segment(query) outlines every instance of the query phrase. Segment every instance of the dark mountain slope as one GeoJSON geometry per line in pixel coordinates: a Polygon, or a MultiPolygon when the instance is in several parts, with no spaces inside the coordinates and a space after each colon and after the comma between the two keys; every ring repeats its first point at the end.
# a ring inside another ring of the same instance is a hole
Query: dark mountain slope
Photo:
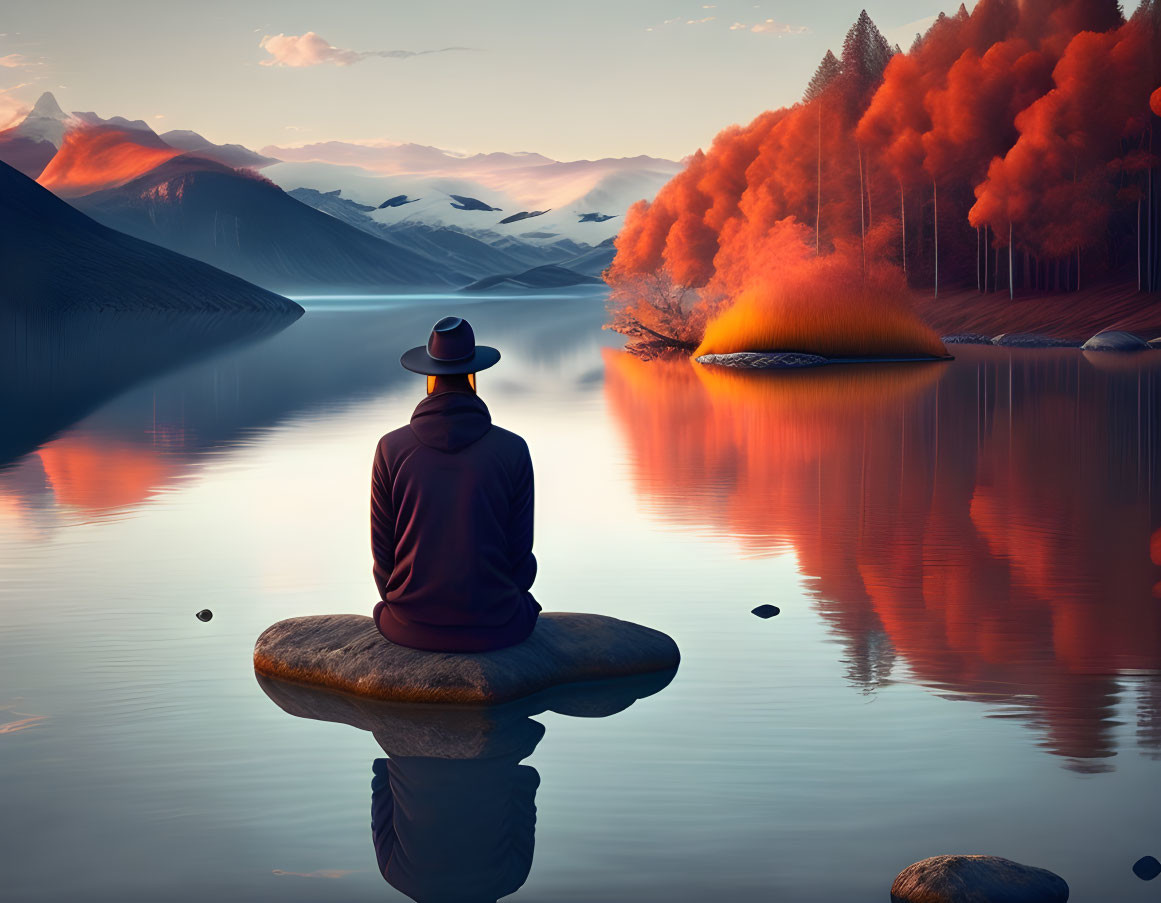
{"type": "Polygon", "coordinates": [[[102,226],[81,213],[8,165],[0,162],[0,311],[208,311],[231,312],[256,311],[301,315],[302,309],[295,303],[207,265],[102,226]]]}

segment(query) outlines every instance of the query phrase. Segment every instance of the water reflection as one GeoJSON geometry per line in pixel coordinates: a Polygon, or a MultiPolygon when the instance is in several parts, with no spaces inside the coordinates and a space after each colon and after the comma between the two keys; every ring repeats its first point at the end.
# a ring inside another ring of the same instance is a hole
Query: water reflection
{"type": "Polygon", "coordinates": [[[604,718],[666,688],[676,671],[559,688],[500,707],[481,709],[449,709],[437,706],[379,703],[291,684],[255,674],[261,687],[280,708],[297,717],[348,724],[371,732],[388,757],[372,761],[371,802],[372,840],[379,869],[387,882],[418,903],[491,903],[518,890],[527,880],[533,861],[536,815],[535,797],[541,781],[537,769],[520,763],[534,752],[546,729],[532,717],[547,711],[578,717],[604,718]]]}
{"type": "Polygon", "coordinates": [[[552,371],[550,383],[585,384],[597,346],[609,337],[598,332],[603,309],[599,299],[526,299],[477,306],[458,297],[432,298],[430,305],[394,306],[386,300],[355,311],[310,310],[299,322],[267,316],[224,317],[98,316],[0,321],[0,347],[20,352],[0,357],[0,410],[6,421],[0,440],[0,512],[42,533],[49,519],[43,512],[57,505],[90,516],[104,516],[135,506],[174,484],[207,452],[247,442],[256,433],[300,415],[334,415],[337,406],[353,405],[392,389],[413,387],[419,399],[423,386],[397,364],[400,352],[424,339],[435,319],[447,312],[471,316],[478,332],[503,348],[506,364],[482,384],[483,393],[502,385],[508,391],[537,379],[541,371],[552,371]],[[553,317],[529,317],[529,307],[552,304],[553,317]]]}
{"type": "Polygon", "coordinates": [[[272,313],[205,314],[73,312],[64,315],[9,311],[0,312],[0,410],[5,426],[0,436],[0,468],[19,458],[129,387],[222,350],[271,336],[293,323],[298,316],[272,313]]]}
{"type": "Polygon", "coordinates": [[[1087,358],[1076,351],[1016,353],[967,348],[953,364],[883,366],[776,374],[740,373],[678,361],[643,362],[625,354],[606,352],[606,396],[628,444],[634,481],[643,503],[668,522],[706,527],[736,539],[748,555],[767,555],[792,549],[826,619],[843,642],[849,677],[868,692],[886,681],[900,655],[917,681],[947,695],[991,703],[1037,727],[1045,747],[1079,770],[1104,770],[1114,752],[1113,710],[1131,674],[1141,708],[1140,744],[1157,749],[1156,713],[1161,663],[1161,572],[1149,546],[1159,542],[1158,397],[1161,356],[1087,358]]]}

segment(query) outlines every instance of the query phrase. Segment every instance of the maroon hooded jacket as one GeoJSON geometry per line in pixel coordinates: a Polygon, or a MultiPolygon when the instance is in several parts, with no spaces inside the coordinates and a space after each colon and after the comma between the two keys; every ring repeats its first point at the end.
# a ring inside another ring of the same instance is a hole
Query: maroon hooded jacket
{"type": "Polygon", "coordinates": [[[430,395],[417,405],[409,425],[388,433],[379,442],[373,466],[371,504],[373,572],[381,600],[373,609],[380,633],[396,644],[432,651],[479,652],[514,645],[530,635],[541,608],[529,591],[536,573],[533,543],[533,471],[528,447],[520,436],[492,425],[487,407],[473,392],[453,391],[430,395]]]}

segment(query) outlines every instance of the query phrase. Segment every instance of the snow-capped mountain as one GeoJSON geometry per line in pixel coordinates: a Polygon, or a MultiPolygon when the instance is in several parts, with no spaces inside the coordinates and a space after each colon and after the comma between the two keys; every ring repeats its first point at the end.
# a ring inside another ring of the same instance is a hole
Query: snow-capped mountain
{"type": "Polygon", "coordinates": [[[74,115],[63,112],[52,92],[45,92],[39,98],[24,120],[6,131],[15,136],[37,141],[43,141],[59,147],[67,130],[77,124],[79,120],[74,115]]]}
{"type": "Polygon", "coordinates": [[[296,147],[266,147],[259,153],[237,144],[215,144],[196,131],[180,129],[158,134],[143,120],[85,112],[65,113],[51,93],[45,93],[22,122],[0,133],[0,158],[110,227],[202,260],[263,285],[284,289],[371,286],[461,285],[498,275],[510,281],[568,278],[580,283],[601,273],[613,254],[612,242],[631,203],[650,198],[681,168],[678,162],[650,157],[558,161],[537,153],[463,153],[402,142],[327,142],[296,147]]]}
{"type": "MultiPolygon", "coordinates": [[[[286,190],[309,188],[324,192],[341,190],[344,197],[377,208],[371,217],[382,224],[418,223],[477,232],[485,230],[533,241],[567,237],[593,246],[618,233],[626,209],[637,200],[651,198],[681,168],[679,163],[647,157],[561,162],[536,155],[479,155],[463,158],[445,154],[442,164],[431,153],[422,157],[423,166],[411,172],[388,172],[389,166],[383,162],[379,170],[335,162],[345,156],[325,147],[332,160],[294,160],[296,153],[287,153],[283,162],[264,168],[263,174],[286,190]],[[409,202],[381,208],[385,201],[405,195],[409,202]],[[468,198],[480,203],[465,204],[456,198],[468,198]],[[537,213],[534,219],[515,215],[537,213]]],[[[390,165],[401,164],[396,157],[390,165]]]]}

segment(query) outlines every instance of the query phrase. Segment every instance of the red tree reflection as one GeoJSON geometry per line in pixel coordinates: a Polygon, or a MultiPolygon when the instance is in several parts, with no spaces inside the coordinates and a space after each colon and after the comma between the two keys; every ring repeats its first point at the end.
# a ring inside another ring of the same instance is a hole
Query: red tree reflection
{"type": "MultiPolygon", "coordinates": [[[[883,679],[896,653],[904,657],[918,681],[942,692],[1010,706],[1043,731],[1045,746],[1084,770],[1098,770],[1096,759],[1114,755],[1110,721],[1125,672],[1153,672],[1145,692],[1155,698],[1161,661],[1161,609],[1151,589],[1161,575],[1150,551],[1161,513],[1157,405],[1161,366],[1105,367],[1072,350],[1011,357],[967,348],[953,365],[881,365],[771,374],[733,372],[679,361],[646,362],[614,351],[606,355],[607,398],[627,438],[639,494],[667,520],[703,524],[735,537],[750,555],[793,548],[826,618],[847,645],[852,676],[866,687],[883,679]]],[[[1142,742],[1156,747],[1156,731],[1143,730],[1142,742]]]]}

